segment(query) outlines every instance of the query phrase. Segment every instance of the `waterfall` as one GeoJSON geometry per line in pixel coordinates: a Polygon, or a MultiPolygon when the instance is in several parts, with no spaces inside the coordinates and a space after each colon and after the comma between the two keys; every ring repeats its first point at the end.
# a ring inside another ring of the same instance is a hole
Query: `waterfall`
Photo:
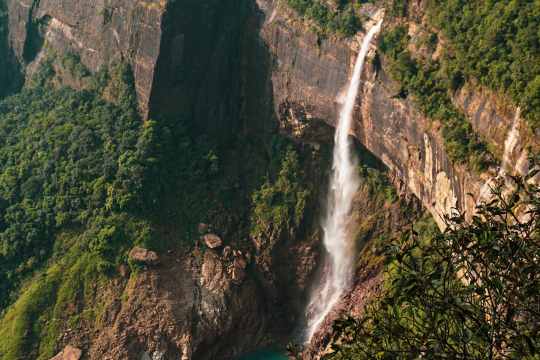
{"type": "Polygon", "coordinates": [[[504,145],[504,151],[502,161],[498,172],[496,176],[491,178],[485,182],[480,191],[479,197],[477,202],[480,202],[490,197],[492,188],[495,184],[496,180],[505,178],[508,172],[512,172],[515,167],[511,162],[511,156],[519,140],[520,108],[518,107],[515,114],[511,128],[506,137],[504,145]]]}
{"type": "Polygon", "coordinates": [[[341,108],[334,141],[333,161],[327,208],[323,223],[324,237],[324,244],[327,254],[324,274],[319,285],[313,294],[307,308],[307,321],[306,338],[308,343],[329,313],[351,283],[354,268],[355,254],[353,242],[350,238],[347,225],[354,195],[358,188],[359,184],[357,161],[351,150],[351,143],[349,139],[349,133],[351,129],[353,113],[363,67],[366,56],[369,50],[372,38],[380,31],[382,20],[380,20],[365,36],[355,64],[353,75],[349,85],[345,101],[341,108]]]}
{"type": "Polygon", "coordinates": [[[503,157],[500,171],[501,175],[505,175],[507,170],[513,167],[511,163],[511,156],[519,140],[519,135],[520,113],[520,108],[518,107],[516,111],[515,115],[511,129],[506,138],[505,141],[503,157]]]}

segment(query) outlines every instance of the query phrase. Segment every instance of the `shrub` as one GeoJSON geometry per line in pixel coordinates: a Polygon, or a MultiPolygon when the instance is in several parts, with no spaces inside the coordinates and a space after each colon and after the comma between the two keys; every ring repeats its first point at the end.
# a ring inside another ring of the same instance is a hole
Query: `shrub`
{"type": "Polygon", "coordinates": [[[292,236],[303,220],[305,207],[310,194],[310,190],[304,187],[303,175],[300,166],[298,155],[292,147],[288,147],[284,153],[281,162],[281,166],[277,178],[273,182],[269,179],[263,183],[259,190],[255,191],[252,196],[253,211],[251,218],[251,236],[258,238],[263,236],[270,241],[277,241],[282,235],[286,234],[292,236]]]}

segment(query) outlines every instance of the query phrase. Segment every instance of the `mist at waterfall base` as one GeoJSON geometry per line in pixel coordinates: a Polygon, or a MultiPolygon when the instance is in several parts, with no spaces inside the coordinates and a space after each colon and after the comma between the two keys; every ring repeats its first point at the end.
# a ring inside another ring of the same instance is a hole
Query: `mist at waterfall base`
{"type": "Polygon", "coordinates": [[[381,19],[376,25],[371,28],[364,38],[354,69],[344,102],[341,109],[335,135],[334,143],[332,170],[328,195],[326,212],[323,224],[324,237],[323,242],[326,252],[323,274],[319,284],[315,287],[306,311],[307,326],[305,333],[305,342],[309,343],[328,315],[346,290],[350,287],[354,270],[355,250],[353,242],[349,235],[349,229],[348,225],[353,198],[359,186],[357,159],[351,151],[351,142],[349,135],[351,129],[355,103],[359,88],[363,66],[373,38],[380,30],[382,23],[381,19]]]}

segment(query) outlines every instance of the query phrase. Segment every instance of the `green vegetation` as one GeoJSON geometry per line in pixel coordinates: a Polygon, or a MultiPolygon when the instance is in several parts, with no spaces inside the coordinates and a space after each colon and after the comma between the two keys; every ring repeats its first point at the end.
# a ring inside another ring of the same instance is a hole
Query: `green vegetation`
{"type": "Polygon", "coordinates": [[[501,0],[479,1],[455,0],[431,0],[428,6],[429,21],[437,28],[441,30],[448,42],[442,65],[451,70],[451,77],[467,79],[471,78],[496,91],[507,94],[522,110],[522,114],[533,128],[540,126],[540,32],[540,2],[531,0],[501,0]]]}
{"type": "Polygon", "coordinates": [[[105,256],[109,251],[108,247],[121,242],[120,237],[138,238],[122,233],[121,227],[111,221],[114,214],[126,212],[137,213],[142,211],[145,199],[141,197],[145,173],[151,164],[151,158],[147,156],[152,145],[148,138],[155,124],[148,122],[144,127],[133,110],[108,104],[94,94],[86,92],[76,93],[67,89],[55,91],[39,88],[26,91],[0,102],[0,272],[1,280],[0,305],[5,307],[10,292],[19,279],[30,273],[50,257],[53,244],[54,235],[59,229],[80,228],[98,235],[88,247],[105,256]]]}
{"type": "Polygon", "coordinates": [[[389,181],[386,173],[376,168],[371,167],[364,165],[360,165],[360,176],[363,184],[364,184],[368,187],[370,195],[374,198],[383,197],[381,200],[391,203],[398,201],[398,195],[396,192],[395,188],[389,181]]]}
{"type": "Polygon", "coordinates": [[[403,17],[407,16],[408,6],[408,0],[388,0],[385,4],[385,8],[387,8],[388,12],[391,17],[403,17]]]}
{"type": "MultiPolygon", "coordinates": [[[[0,316],[0,359],[36,358],[48,359],[56,353],[58,337],[68,324],[72,329],[85,322],[91,327],[99,322],[101,307],[98,286],[107,283],[119,264],[126,263],[126,252],[135,244],[153,248],[158,241],[150,220],[155,214],[162,191],[155,176],[163,162],[158,136],[167,130],[153,121],[143,122],[137,114],[130,68],[121,64],[103,70],[96,76],[85,76],[94,91],[76,92],[67,88],[53,90],[57,68],[53,58],[45,62],[31,83],[31,87],[0,102],[0,316]],[[99,94],[115,102],[105,102],[99,94]]],[[[76,58],[66,57],[65,64],[72,64],[73,70],[82,69],[76,58]]],[[[179,135],[178,140],[189,145],[190,138],[179,135]]]]}
{"type": "Polygon", "coordinates": [[[280,169],[276,179],[272,183],[268,178],[259,189],[252,194],[253,210],[251,220],[252,225],[251,236],[257,238],[262,236],[266,237],[271,241],[279,240],[283,234],[293,237],[295,231],[302,223],[307,202],[310,195],[310,190],[306,188],[306,182],[301,169],[297,153],[292,147],[288,147],[283,153],[280,169]]]}
{"type": "Polygon", "coordinates": [[[119,65],[90,76],[74,56],[59,57],[51,55],[24,91],[0,101],[0,358],[10,360],[25,358],[48,359],[58,352],[58,338],[68,327],[82,331],[99,328],[106,303],[103,291],[110,287],[119,267],[129,265],[127,253],[135,244],[161,252],[180,247],[191,247],[198,240],[197,224],[206,222],[227,241],[236,241],[238,247],[251,234],[251,211],[262,207],[252,202],[254,190],[273,188],[271,199],[259,192],[261,201],[271,200],[267,206],[294,206],[292,222],[276,209],[287,234],[300,224],[313,183],[302,177],[302,150],[277,136],[271,142],[252,137],[240,137],[220,147],[214,145],[204,136],[194,136],[185,119],[171,118],[143,122],[137,114],[130,67],[119,65]],[[53,90],[66,72],[83,76],[88,91],[76,92],[66,88],[53,90]]]}
{"type": "Polygon", "coordinates": [[[84,72],[91,91],[76,92],[66,88],[53,90],[59,68],[55,58],[45,62],[29,88],[0,102],[0,317],[0,359],[36,358],[48,359],[56,353],[58,337],[69,323],[72,328],[82,324],[91,328],[99,323],[103,305],[99,297],[98,285],[109,283],[119,265],[128,263],[125,255],[135,244],[159,250],[172,246],[192,245],[197,222],[210,220],[219,231],[228,227],[231,216],[234,221],[245,214],[236,215],[234,198],[246,196],[229,183],[230,176],[222,176],[219,159],[206,139],[192,137],[181,120],[142,121],[137,113],[130,69],[121,64],[89,77],[75,57],[67,57],[59,63],[78,73],[84,72]],[[156,230],[174,224],[177,236],[169,239],[156,230]],[[103,101],[103,96],[114,103],[103,101]]]}
{"type": "MultiPolygon", "coordinates": [[[[93,323],[99,322],[99,314],[98,289],[106,278],[99,266],[101,260],[97,254],[83,252],[78,246],[71,249],[64,257],[41,274],[33,278],[31,283],[21,294],[17,301],[4,315],[0,329],[0,357],[7,360],[13,359],[30,358],[48,360],[57,353],[57,341],[63,330],[68,326],[73,329],[77,329],[82,321],[93,323]],[[80,304],[84,304],[85,309],[81,312],[80,304]]],[[[70,240],[77,239],[76,235],[70,233],[70,240]]]]}
{"type": "Polygon", "coordinates": [[[318,27],[317,31],[323,36],[336,33],[342,36],[351,36],[358,32],[361,28],[360,20],[356,14],[352,5],[349,1],[340,1],[336,4],[334,4],[335,10],[331,8],[321,0],[286,0],[288,5],[304,17],[315,22],[318,27]]]}
{"type": "Polygon", "coordinates": [[[538,223],[540,216],[540,188],[528,181],[539,171],[535,169],[526,178],[514,177],[515,187],[512,193],[503,195],[501,188],[495,189],[494,199],[479,206],[477,214],[471,222],[465,222],[463,215],[448,219],[449,228],[439,235],[432,225],[421,222],[400,240],[387,247],[386,252],[388,263],[382,292],[368,307],[362,318],[342,320],[336,324],[333,345],[334,352],[327,355],[327,359],[414,359],[419,358],[442,359],[536,359],[540,353],[540,333],[537,328],[540,323],[540,267],[537,260],[540,255],[540,235],[538,223]]]}
{"type": "Polygon", "coordinates": [[[11,360],[21,359],[25,356],[23,350],[28,347],[40,332],[40,328],[43,323],[39,320],[47,315],[43,311],[54,302],[54,295],[57,290],[62,274],[58,267],[52,267],[40,280],[35,282],[28,288],[9,312],[5,316],[2,320],[5,325],[0,329],[0,354],[2,359],[11,360]]]}
{"type": "Polygon", "coordinates": [[[465,117],[453,104],[450,95],[449,89],[455,89],[457,85],[454,78],[449,78],[444,75],[444,70],[437,61],[427,60],[423,63],[413,58],[407,48],[409,40],[406,27],[397,26],[383,34],[378,47],[388,61],[388,68],[391,76],[402,85],[398,95],[404,97],[411,95],[423,113],[431,119],[439,121],[442,125],[442,133],[447,152],[451,160],[457,163],[466,163],[474,170],[484,170],[494,161],[493,156],[489,152],[485,143],[478,137],[465,117]]]}
{"type": "MultiPolygon", "coordinates": [[[[494,0],[484,2],[460,0],[437,1],[428,1],[426,18],[445,40],[444,50],[438,60],[413,58],[407,49],[409,41],[405,27],[398,26],[385,34],[381,41],[381,50],[389,59],[389,71],[402,85],[401,96],[413,95],[423,113],[443,123],[443,135],[448,152],[453,161],[471,163],[475,169],[484,169],[493,160],[484,143],[476,136],[464,117],[452,104],[450,96],[467,81],[474,84],[479,84],[505,95],[521,108],[522,114],[534,131],[540,124],[540,33],[540,5],[537,1],[521,0],[510,1],[494,0]]],[[[401,18],[408,16],[408,1],[394,0],[388,4],[390,16],[401,18]]],[[[438,37],[432,33],[425,40],[425,47],[433,53],[438,37]]]]}
{"type": "Polygon", "coordinates": [[[90,73],[86,67],[81,63],[80,56],[74,53],[68,52],[62,57],[61,62],[63,68],[65,69],[77,78],[82,78],[90,76],[90,73]]]}

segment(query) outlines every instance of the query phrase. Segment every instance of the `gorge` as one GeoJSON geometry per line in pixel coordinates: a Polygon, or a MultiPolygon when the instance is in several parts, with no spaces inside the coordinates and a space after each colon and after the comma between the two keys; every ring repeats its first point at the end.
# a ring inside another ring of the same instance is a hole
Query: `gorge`
{"type": "Polygon", "coordinates": [[[0,360],[145,359],[253,359],[289,356],[301,359],[401,358],[398,351],[413,357],[427,352],[457,358],[483,359],[489,354],[531,359],[540,351],[534,306],[539,303],[537,195],[534,159],[539,154],[540,74],[539,5],[530,1],[339,0],[115,0],[74,2],[70,0],[0,0],[0,360]],[[463,290],[451,269],[463,265],[435,255],[474,252],[476,244],[487,275],[463,290]],[[474,302],[486,292],[509,304],[497,324],[474,302]],[[433,296],[443,283],[445,292],[475,309],[467,313],[439,307],[444,301],[433,296]],[[504,193],[525,192],[501,201],[492,191],[503,177],[508,186],[504,193]],[[466,354],[457,353],[444,339],[455,341],[466,354]],[[440,321],[454,325],[447,334],[440,321]],[[523,269],[509,275],[500,269],[523,269]],[[428,324],[412,331],[409,324],[428,324]]]}

